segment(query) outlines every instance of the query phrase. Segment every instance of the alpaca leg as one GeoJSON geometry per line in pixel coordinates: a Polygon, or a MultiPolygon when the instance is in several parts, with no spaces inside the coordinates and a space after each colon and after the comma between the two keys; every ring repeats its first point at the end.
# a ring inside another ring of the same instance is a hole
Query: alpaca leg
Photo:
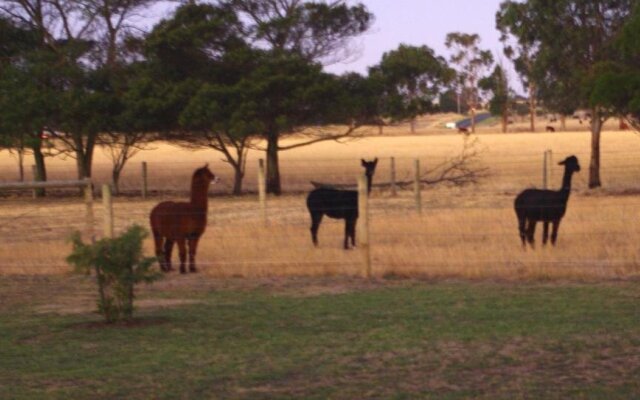
{"type": "Polygon", "coordinates": [[[167,271],[166,266],[166,261],[164,257],[164,253],[162,248],[163,246],[163,238],[158,232],[154,231],[153,233],[155,252],[157,258],[160,265],[161,270],[163,271],[167,271]]]}
{"type": "Polygon", "coordinates": [[[522,244],[523,248],[526,247],[526,218],[524,217],[518,216],[518,226],[519,234],[522,244]]]}
{"type": "Polygon", "coordinates": [[[197,269],[195,263],[195,257],[197,249],[199,238],[197,237],[195,238],[189,238],[188,243],[189,266],[189,271],[192,272],[197,272],[197,269]]]}
{"type": "Polygon", "coordinates": [[[322,221],[323,215],[322,213],[311,213],[312,223],[311,229],[312,241],[315,246],[318,246],[318,242],[317,235],[321,221],[322,221]]]}
{"type": "Polygon", "coordinates": [[[554,245],[554,247],[556,242],[559,226],[560,220],[557,220],[552,222],[552,226],[551,241],[552,245],[554,245]]]}
{"type": "Polygon", "coordinates": [[[177,240],[177,242],[179,251],[180,265],[180,273],[184,274],[185,273],[186,273],[185,265],[186,257],[186,245],[184,237],[177,240]]]}
{"type": "Polygon", "coordinates": [[[354,219],[350,225],[350,230],[351,242],[353,247],[356,247],[356,225],[357,219],[354,219]]]}
{"type": "Polygon", "coordinates": [[[543,224],[543,235],[542,242],[545,246],[548,240],[549,223],[548,221],[544,221],[543,224]]]}
{"type": "Polygon", "coordinates": [[[349,249],[349,241],[351,241],[352,248],[356,246],[355,241],[355,220],[345,219],[345,230],[344,245],[344,249],[349,249]]]}
{"type": "Polygon", "coordinates": [[[171,259],[174,242],[174,241],[168,238],[167,237],[164,243],[164,253],[165,267],[165,271],[171,271],[172,269],[171,263],[171,259]]]}
{"type": "Polygon", "coordinates": [[[537,221],[531,219],[528,221],[527,234],[527,240],[529,244],[530,244],[533,249],[534,245],[534,238],[536,225],[537,221]]]}

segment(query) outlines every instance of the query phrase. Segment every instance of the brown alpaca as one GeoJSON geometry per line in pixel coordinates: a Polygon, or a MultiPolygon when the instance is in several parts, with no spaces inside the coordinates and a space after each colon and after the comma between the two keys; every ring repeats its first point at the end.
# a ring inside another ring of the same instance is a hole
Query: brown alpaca
{"type": "Polygon", "coordinates": [[[208,194],[208,189],[211,182],[218,182],[215,176],[209,169],[207,165],[195,171],[192,178],[190,202],[179,202],[167,201],[157,204],[150,213],[150,220],[155,246],[155,251],[160,263],[161,269],[166,272],[172,270],[171,257],[174,243],[178,243],[180,263],[180,273],[186,273],[185,265],[187,249],[185,244],[188,244],[189,266],[189,272],[196,272],[195,257],[199,239],[205,230],[207,222],[208,194]]]}

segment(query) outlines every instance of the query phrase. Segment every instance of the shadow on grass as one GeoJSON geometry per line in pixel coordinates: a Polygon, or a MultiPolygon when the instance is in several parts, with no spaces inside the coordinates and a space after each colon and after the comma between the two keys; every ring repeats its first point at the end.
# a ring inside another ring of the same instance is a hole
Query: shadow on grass
{"type": "Polygon", "coordinates": [[[128,320],[112,322],[100,321],[90,321],[78,322],[67,325],[68,328],[74,330],[96,330],[119,329],[130,329],[152,327],[163,325],[171,323],[171,319],[167,317],[154,317],[150,316],[148,317],[138,317],[128,320]]]}

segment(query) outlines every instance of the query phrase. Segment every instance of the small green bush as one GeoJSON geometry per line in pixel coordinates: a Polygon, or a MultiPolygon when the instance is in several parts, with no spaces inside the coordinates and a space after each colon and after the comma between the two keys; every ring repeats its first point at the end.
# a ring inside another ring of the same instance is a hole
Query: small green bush
{"type": "Polygon", "coordinates": [[[133,315],[134,286],[138,283],[143,282],[149,283],[161,277],[161,273],[150,270],[156,259],[155,257],[142,257],[142,242],[148,235],[144,228],[134,225],[119,237],[102,239],[92,244],[83,244],[79,231],[72,235],[73,252],[67,258],[67,262],[75,266],[75,271],[87,274],[95,271],[99,292],[98,311],[110,323],[123,320],[130,320],[133,315]]]}

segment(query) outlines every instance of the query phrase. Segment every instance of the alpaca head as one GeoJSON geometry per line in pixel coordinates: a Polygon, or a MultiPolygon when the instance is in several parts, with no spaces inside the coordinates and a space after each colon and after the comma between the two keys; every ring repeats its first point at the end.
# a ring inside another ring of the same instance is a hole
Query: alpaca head
{"type": "Polygon", "coordinates": [[[219,181],[219,178],[214,175],[209,169],[208,166],[208,162],[205,166],[196,170],[193,175],[193,179],[194,181],[211,183],[211,182],[215,184],[219,181]]]}
{"type": "Polygon", "coordinates": [[[564,160],[560,162],[559,161],[559,165],[564,165],[567,171],[570,172],[579,172],[580,170],[580,166],[578,160],[576,156],[573,155],[568,157],[564,160]]]}
{"type": "Polygon", "coordinates": [[[371,179],[374,175],[378,160],[378,158],[375,158],[375,159],[371,161],[367,161],[363,159],[361,159],[361,164],[365,169],[365,174],[369,180],[370,179],[371,179]]]}

